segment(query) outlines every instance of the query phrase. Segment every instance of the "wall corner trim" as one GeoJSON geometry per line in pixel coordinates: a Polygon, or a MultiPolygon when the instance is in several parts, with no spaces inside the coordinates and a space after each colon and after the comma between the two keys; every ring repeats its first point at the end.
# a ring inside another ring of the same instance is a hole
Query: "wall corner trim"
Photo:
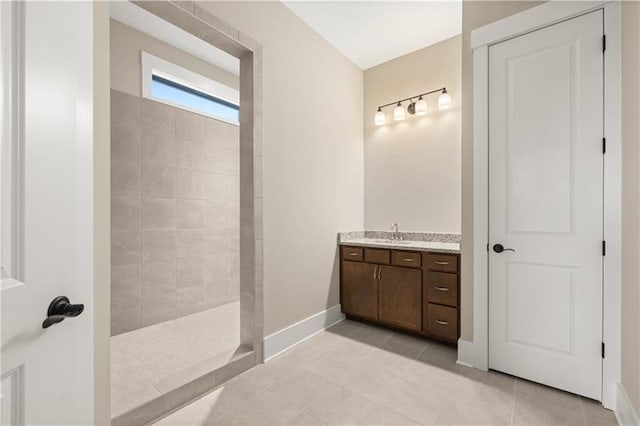
{"type": "Polygon", "coordinates": [[[339,304],[317,313],[309,317],[280,330],[265,337],[264,342],[264,363],[268,362],[282,353],[307,340],[318,333],[345,319],[345,315],[341,311],[341,305],[339,304]]]}
{"type": "Polygon", "coordinates": [[[617,400],[615,412],[619,425],[628,426],[640,426],[640,416],[630,401],[622,383],[617,383],[617,400]]]}

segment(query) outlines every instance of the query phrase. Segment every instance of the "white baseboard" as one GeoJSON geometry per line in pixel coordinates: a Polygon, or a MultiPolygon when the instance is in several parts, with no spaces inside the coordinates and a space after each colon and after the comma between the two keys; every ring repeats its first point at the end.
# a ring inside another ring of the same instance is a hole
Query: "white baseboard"
{"type": "Polygon", "coordinates": [[[457,364],[472,368],[475,368],[475,348],[472,342],[467,341],[460,338],[458,341],[458,355],[457,364]]]}
{"type": "Polygon", "coordinates": [[[640,426],[640,417],[631,402],[622,384],[618,383],[617,387],[618,389],[616,401],[616,408],[615,412],[619,424],[625,426],[640,426]]]}
{"type": "Polygon", "coordinates": [[[270,335],[264,338],[264,362],[267,362],[287,350],[299,344],[336,323],[344,320],[345,316],[341,311],[341,305],[336,305],[289,326],[270,335]]]}

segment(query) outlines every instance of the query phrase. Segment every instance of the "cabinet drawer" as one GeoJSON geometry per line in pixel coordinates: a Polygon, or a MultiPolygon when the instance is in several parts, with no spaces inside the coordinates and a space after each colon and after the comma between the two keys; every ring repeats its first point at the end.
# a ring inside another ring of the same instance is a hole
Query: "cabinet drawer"
{"type": "Polygon", "coordinates": [[[431,270],[435,270],[449,272],[458,272],[458,258],[456,255],[440,254],[430,253],[426,253],[426,267],[431,270]]]}
{"type": "Polygon", "coordinates": [[[427,305],[426,322],[426,330],[429,335],[453,342],[457,341],[458,337],[458,310],[455,308],[441,306],[428,303],[427,305]]]}
{"type": "Polygon", "coordinates": [[[457,274],[431,271],[427,271],[425,275],[426,291],[428,302],[457,307],[458,303],[458,278],[457,274]]]}
{"type": "Polygon", "coordinates": [[[390,264],[390,250],[370,248],[365,248],[364,254],[364,258],[366,262],[382,264],[390,264]]]}
{"type": "Polygon", "coordinates": [[[414,252],[400,251],[394,250],[392,253],[392,264],[397,266],[420,267],[421,265],[421,257],[420,253],[414,252]]]}
{"type": "Polygon", "coordinates": [[[341,246],[341,257],[343,260],[362,261],[363,259],[363,248],[359,247],[355,247],[341,246]]]}

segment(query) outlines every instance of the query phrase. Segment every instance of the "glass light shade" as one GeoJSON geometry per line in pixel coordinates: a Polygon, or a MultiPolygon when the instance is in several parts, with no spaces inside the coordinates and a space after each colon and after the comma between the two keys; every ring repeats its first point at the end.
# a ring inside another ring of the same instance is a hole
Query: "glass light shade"
{"type": "Polygon", "coordinates": [[[377,112],[376,112],[374,121],[376,126],[384,125],[386,121],[386,117],[384,112],[380,109],[379,108],[377,112]]]}
{"type": "Polygon", "coordinates": [[[394,120],[397,121],[401,121],[405,119],[406,118],[405,111],[404,107],[399,103],[398,104],[394,109],[394,120]]]}
{"type": "Polygon", "coordinates": [[[445,110],[451,108],[451,98],[449,94],[445,90],[438,98],[438,108],[441,110],[445,110]]]}
{"type": "Polygon", "coordinates": [[[423,115],[427,114],[427,103],[423,99],[419,99],[415,104],[415,114],[418,115],[423,115]]]}

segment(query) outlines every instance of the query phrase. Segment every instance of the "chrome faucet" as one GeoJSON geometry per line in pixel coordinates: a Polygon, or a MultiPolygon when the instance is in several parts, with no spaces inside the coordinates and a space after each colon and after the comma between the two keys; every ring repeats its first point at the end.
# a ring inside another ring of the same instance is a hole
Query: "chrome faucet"
{"type": "Polygon", "coordinates": [[[394,234],[392,235],[392,239],[397,240],[401,239],[400,237],[398,224],[395,222],[391,225],[391,229],[394,234]]]}

